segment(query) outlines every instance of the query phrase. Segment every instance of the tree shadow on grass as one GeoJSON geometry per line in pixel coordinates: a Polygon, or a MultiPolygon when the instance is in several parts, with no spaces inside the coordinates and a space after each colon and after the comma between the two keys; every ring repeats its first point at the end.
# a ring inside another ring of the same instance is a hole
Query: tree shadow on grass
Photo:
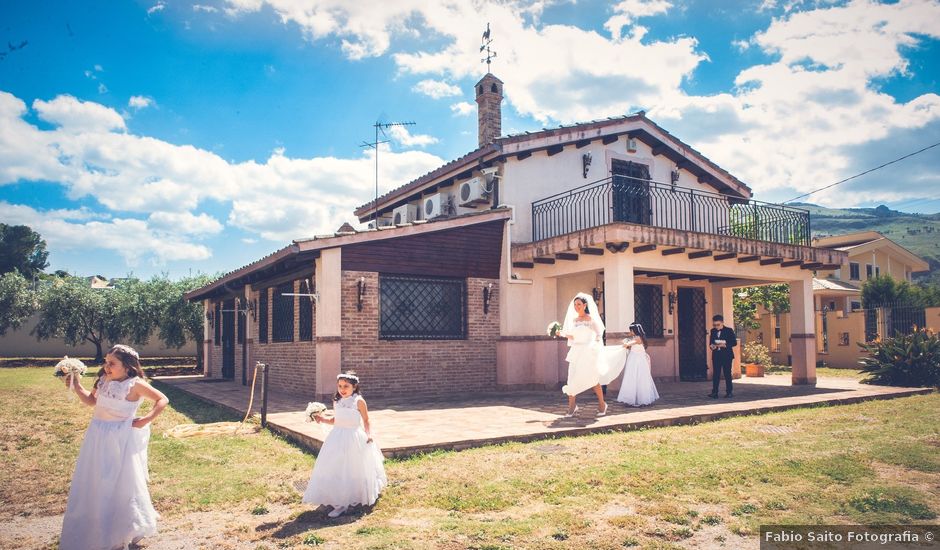
{"type": "Polygon", "coordinates": [[[162,383],[154,380],[153,385],[168,397],[173,409],[188,417],[194,424],[203,424],[217,422],[238,422],[242,420],[242,416],[229,409],[215,405],[209,402],[196,397],[171,385],[162,383]]]}

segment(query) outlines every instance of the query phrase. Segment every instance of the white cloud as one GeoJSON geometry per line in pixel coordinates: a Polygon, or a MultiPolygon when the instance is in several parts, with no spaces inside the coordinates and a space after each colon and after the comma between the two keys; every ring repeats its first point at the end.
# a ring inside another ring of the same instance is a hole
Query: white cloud
{"type": "Polygon", "coordinates": [[[99,83],[98,88],[98,93],[101,94],[105,94],[109,91],[108,90],[107,86],[103,83],[99,83]]]}
{"type": "Polygon", "coordinates": [[[413,87],[413,91],[423,94],[434,99],[438,99],[446,97],[460,96],[462,93],[460,88],[456,86],[443,81],[428,79],[419,82],[413,87]]]}
{"type": "Polygon", "coordinates": [[[41,234],[53,252],[60,250],[109,250],[120,254],[130,266],[135,266],[145,259],[156,265],[161,265],[168,261],[185,260],[203,260],[212,256],[208,247],[181,239],[175,232],[156,229],[143,220],[128,218],[116,218],[106,221],[88,221],[76,224],[69,211],[55,210],[42,211],[23,205],[15,205],[0,200],[0,218],[10,223],[28,225],[41,234]]]}
{"type": "Polygon", "coordinates": [[[464,101],[450,105],[451,110],[455,116],[465,116],[469,115],[473,113],[475,109],[474,105],[468,102],[464,101]]]}
{"type": "Polygon", "coordinates": [[[411,134],[406,127],[398,126],[393,126],[389,128],[389,132],[394,140],[406,147],[414,147],[412,146],[423,147],[438,142],[437,138],[424,134],[411,134]]]}
{"type": "MultiPolygon", "coordinates": [[[[34,100],[33,108],[42,120],[60,126],[63,130],[71,132],[108,132],[112,130],[125,130],[125,122],[119,113],[98,103],[82,101],[68,95],[61,95],[50,101],[34,100]]],[[[17,99],[7,94],[3,94],[10,98],[17,99]]]]}
{"type": "MultiPolygon", "coordinates": [[[[28,111],[24,102],[11,94],[0,91],[0,185],[21,181],[54,181],[63,185],[70,200],[91,197],[114,213],[131,213],[144,218],[120,222],[120,226],[141,226],[157,235],[172,231],[173,242],[192,244],[182,249],[192,258],[201,247],[193,239],[218,232],[221,222],[197,211],[207,200],[229,207],[226,223],[263,238],[280,242],[330,232],[352,218],[351,212],[373,196],[374,156],[370,150],[355,158],[318,157],[293,159],[279,149],[264,161],[228,162],[211,151],[127,133],[119,114],[106,107],[67,96],[33,103],[39,117],[58,126],[46,131],[25,121],[28,111]]],[[[379,174],[382,193],[442,164],[446,160],[422,151],[395,152],[383,148],[379,174]]],[[[399,138],[418,146],[434,138],[404,133],[399,138]]],[[[108,227],[118,227],[117,214],[108,227]]],[[[160,256],[170,258],[169,250],[160,256]]]]}
{"type": "Polygon", "coordinates": [[[672,3],[666,0],[622,0],[612,8],[614,15],[603,25],[611,34],[615,38],[620,38],[622,33],[623,28],[634,24],[637,19],[666,13],[672,7],[672,3]]]}
{"type": "Polygon", "coordinates": [[[100,72],[104,71],[102,65],[99,64],[95,64],[94,67],[95,71],[100,72]]]}
{"type": "Polygon", "coordinates": [[[216,7],[207,5],[196,4],[192,6],[193,11],[199,12],[214,13],[220,10],[216,7]]]}
{"type": "Polygon", "coordinates": [[[143,109],[151,106],[155,103],[152,98],[144,96],[139,96],[135,95],[130,97],[128,102],[128,106],[135,109],[143,109]]]}
{"type": "Polygon", "coordinates": [[[146,10],[148,15],[149,16],[162,11],[166,8],[165,2],[161,0],[146,10]]]}

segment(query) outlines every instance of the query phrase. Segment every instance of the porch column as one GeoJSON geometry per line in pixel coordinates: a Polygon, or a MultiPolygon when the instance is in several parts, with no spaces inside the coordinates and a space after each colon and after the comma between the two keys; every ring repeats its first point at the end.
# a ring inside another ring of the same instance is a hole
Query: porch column
{"type": "MultiPolygon", "coordinates": [[[[734,355],[732,366],[732,376],[735,380],[741,377],[741,354],[743,334],[738,332],[737,327],[734,326],[733,287],[721,287],[716,285],[712,285],[712,294],[711,298],[712,304],[712,315],[719,314],[723,316],[725,320],[725,324],[734,328],[738,339],[738,345],[733,349],[734,355]]],[[[709,373],[709,380],[714,372],[711,362],[711,352],[706,353],[708,357],[709,373]]],[[[711,324],[711,317],[706,319],[706,326],[701,328],[706,332],[710,330],[711,324]]]]}
{"type": "Polygon", "coordinates": [[[204,327],[203,336],[199,344],[202,348],[203,352],[203,376],[209,376],[212,371],[212,365],[210,364],[211,336],[211,329],[207,320],[210,304],[210,300],[203,300],[203,325],[204,327]]]}
{"type": "MultiPolygon", "coordinates": [[[[336,376],[341,372],[342,278],[341,247],[322,251],[315,264],[315,290],[319,296],[315,306],[316,371],[315,380],[315,391],[318,396],[326,396],[334,391],[336,376]]],[[[377,293],[377,288],[371,290],[377,293]]]]}
{"type": "Polygon", "coordinates": [[[626,333],[630,324],[635,321],[634,290],[634,265],[621,255],[612,255],[610,263],[605,263],[604,270],[604,293],[606,324],[609,333],[626,333]]]}
{"type": "Polygon", "coordinates": [[[792,385],[816,385],[815,313],[811,277],[806,279],[789,283],[790,294],[791,322],[790,330],[792,366],[792,385]]]}

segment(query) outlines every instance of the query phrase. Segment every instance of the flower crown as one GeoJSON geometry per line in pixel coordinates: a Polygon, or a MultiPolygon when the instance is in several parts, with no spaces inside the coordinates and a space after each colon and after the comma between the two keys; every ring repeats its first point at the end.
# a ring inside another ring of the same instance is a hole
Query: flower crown
{"type": "Polygon", "coordinates": [[[359,378],[357,375],[350,373],[341,373],[337,375],[337,380],[344,379],[350,381],[355,384],[359,384],[359,378]]]}

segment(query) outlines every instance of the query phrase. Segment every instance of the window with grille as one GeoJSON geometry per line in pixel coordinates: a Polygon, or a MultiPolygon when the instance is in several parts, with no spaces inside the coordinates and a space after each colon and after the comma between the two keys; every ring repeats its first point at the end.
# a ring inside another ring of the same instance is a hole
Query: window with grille
{"type": "Polygon", "coordinates": [[[380,304],[380,323],[379,338],[388,340],[405,339],[465,339],[467,335],[467,310],[466,283],[465,279],[390,275],[381,275],[379,284],[380,304]]]}
{"type": "Polygon", "coordinates": [[[663,322],[662,287],[658,285],[647,285],[639,284],[634,286],[635,321],[642,325],[646,333],[647,337],[663,337],[663,322]]]}
{"type": "Polygon", "coordinates": [[[214,308],[214,314],[213,318],[214,326],[214,342],[216,346],[221,345],[221,331],[222,325],[221,306],[221,302],[216,302],[214,308]]]}
{"type": "Polygon", "coordinates": [[[269,334],[268,325],[268,289],[263,289],[259,292],[258,307],[258,339],[259,343],[267,343],[269,334]]]}
{"type": "Polygon", "coordinates": [[[307,296],[301,296],[299,300],[299,305],[300,309],[299,314],[299,339],[302,341],[313,341],[313,302],[311,297],[307,296]]]}
{"type": "Polygon", "coordinates": [[[775,313],[773,317],[774,321],[774,336],[772,348],[772,351],[780,351],[781,345],[781,329],[780,324],[781,318],[779,313],[775,313]]]}
{"type": "Polygon", "coordinates": [[[275,295],[273,298],[272,321],[273,325],[272,338],[272,342],[288,342],[293,341],[294,333],[294,316],[295,296],[284,296],[293,292],[293,282],[287,282],[275,287],[275,295]]]}

